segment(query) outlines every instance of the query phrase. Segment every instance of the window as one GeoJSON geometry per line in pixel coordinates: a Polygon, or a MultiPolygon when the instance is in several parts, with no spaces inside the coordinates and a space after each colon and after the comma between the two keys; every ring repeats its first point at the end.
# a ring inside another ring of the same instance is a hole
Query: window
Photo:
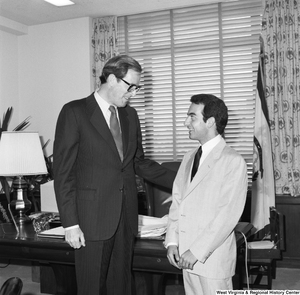
{"type": "Polygon", "coordinates": [[[119,52],[129,54],[140,62],[144,70],[141,81],[142,88],[140,92],[130,103],[138,112],[142,128],[144,149],[146,156],[160,162],[166,161],[181,160],[184,154],[199,143],[189,139],[187,129],[184,125],[191,95],[202,93],[210,93],[224,99],[229,111],[229,121],[225,131],[225,136],[227,143],[237,150],[247,161],[249,178],[252,172],[253,139],[256,80],[259,56],[259,39],[261,19],[261,0],[239,1],[213,4],[119,17],[118,22],[118,42],[119,52]]]}

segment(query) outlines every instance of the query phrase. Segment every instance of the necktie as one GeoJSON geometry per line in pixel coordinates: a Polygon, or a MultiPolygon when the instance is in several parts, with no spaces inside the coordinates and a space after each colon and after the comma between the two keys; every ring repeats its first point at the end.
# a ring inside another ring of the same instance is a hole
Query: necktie
{"type": "Polygon", "coordinates": [[[198,169],[199,164],[202,153],[202,146],[200,146],[196,154],[195,155],[194,161],[192,169],[191,180],[191,182],[196,173],[198,169]]]}
{"type": "Polygon", "coordinates": [[[110,121],[110,129],[117,147],[121,160],[122,162],[123,160],[123,151],[122,140],[122,136],[120,127],[119,122],[117,116],[115,107],[111,105],[109,108],[110,112],[111,112],[110,121]]]}

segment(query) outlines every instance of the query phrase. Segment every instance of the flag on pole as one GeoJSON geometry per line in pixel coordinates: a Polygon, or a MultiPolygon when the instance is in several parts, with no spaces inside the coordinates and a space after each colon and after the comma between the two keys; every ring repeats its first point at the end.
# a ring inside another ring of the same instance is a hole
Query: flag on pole
{"type": "Polygon", "coordinates": [[[261,51],[257,79],[255,112],[254,147],[253,154],[253,172],[252,187],[251,210],[251,222],[256,229],[258,231],[264,228],[269,222],[269,206],[275,206],[275,191],[273,167],[270,130],[269,126],[268,113],[265,97],[265,93],[263,61],[263,55],[261,51]]]}

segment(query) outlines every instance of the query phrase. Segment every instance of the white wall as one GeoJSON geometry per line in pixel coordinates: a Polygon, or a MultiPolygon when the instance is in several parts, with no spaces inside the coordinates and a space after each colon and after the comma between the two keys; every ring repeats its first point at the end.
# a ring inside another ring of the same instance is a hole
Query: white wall
{"type": "Polygon", "coordinates": [[[0,114],[1,126],[2,122],[3,115],[6,111],[8,107],[13,107],[13,113],[8,129],[12,130],[16,127],[19,122],[18,115],[19,106],[18,87],[18,38],[17,36],[0,30],[0,114]]]}
{"type": "Polygon", "coordinates": [[[53,147],[55,127],[58,114],[64,104],[69,101],[87,96],[91,93],[91,85],[90,52],[91,20],[87,17],[59,22],[51,23],[29,27],[27,35],[18,36],[18,66],[19,112],[19,118],[23,119],[31,115],[31,126],[26,130],[31,130],[38,131],[44,142],[50,139],[46,152],[50,156],[53,151],[53,147]]]}

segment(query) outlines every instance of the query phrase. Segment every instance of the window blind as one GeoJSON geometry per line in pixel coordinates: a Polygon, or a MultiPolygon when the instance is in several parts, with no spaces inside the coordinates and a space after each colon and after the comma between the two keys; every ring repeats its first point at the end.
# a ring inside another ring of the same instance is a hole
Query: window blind
{"type": "Polygon", "coordinates": [[[146,156],[159,162],[181,160],[184,154],[190,149],[199,145],[197,141],[189,140],[187,129],[184,125],[190,103],[190,97],[195,94],[206,93],[214,94],[224,100],[229,110],[229,120],[225,132],[225,138],[228,144],[238,151],[247,160],[249,179],[252,173],[253,138],[256,79],[259,56],[259,39],[261,19],[261,0],[241,0],[237,1],[204,5],[133,15],[118,17],[118,47],[120,53],[128,54],[138,60],[143,68],[143,72],[141,80],[142,90],[131,100],[130,104],[135,107],[139,115],[143,136],[143,143],[146,156]]]}

